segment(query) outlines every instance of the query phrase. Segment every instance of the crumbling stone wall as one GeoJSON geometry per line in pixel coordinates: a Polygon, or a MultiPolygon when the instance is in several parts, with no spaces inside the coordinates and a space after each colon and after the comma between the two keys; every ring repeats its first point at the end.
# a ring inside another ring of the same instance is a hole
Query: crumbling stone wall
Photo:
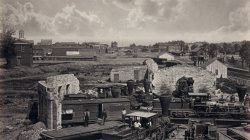
{"type": "Polygon", "coordinates": [[[75,94],[79,93],[80,89],[79,84],[79,80],[72,74],[62,74],[64,75],[52,76],[47,78],[46,81],[39,81],[38,87],[39,107],[38,114],[40,122],[41,121],[45,123],[49,129],[59,129],[62,127],[61,126],[62,104],[60,103],[64,100],[64,95],[71,94],[75,94]]]}
{"type": "Polygon", "coordinates": [[[175,89],[176,83],[178,80],[179,79],[184,76],[187,77],[192,77],[194,81],[193,88],[194,88],[194,92],[205,92],[214,91],[215,89],[216,75],[213,74],[201,68],[196,67],[192,66],[185,66],[179,65],[181,66],[176,66],[168,68],[160,69],[158,71],[154,72],[154,78],[152,83],[154,87],[154,88],[153,92],[159,95],[164,94],[162,93],[167,92],[172,93],[175,89]]]}

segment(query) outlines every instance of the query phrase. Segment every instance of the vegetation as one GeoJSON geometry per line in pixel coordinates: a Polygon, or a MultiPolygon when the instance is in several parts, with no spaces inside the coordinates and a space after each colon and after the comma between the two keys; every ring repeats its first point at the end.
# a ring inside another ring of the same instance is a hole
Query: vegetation
{"type": "Polygon", "coordinates": [[[14,43],[15,39],[14,40],[13,36],[15,32],[14,28],[9,25],[7,21],[8,21],[8,17],[3,17],[1,18],[2,28],[1,42],[2,46],[1,45],[2,49],[2,53],[1,51],[3,57],[6,59],[7,65],[6,63],[6,68],[10,68],[11,66],[11,61],[15,56],[16,58],[16,52],[14,47],[14,43]]]}
{"type": "Polygon", "coordinates": [[[244,61],[247,65],[249,69],[250,67],[250,41],[243,41],[241,45],[241,47],[239,51],[239,54],[242,60],[242,68],[244,65],[244,61]]]}

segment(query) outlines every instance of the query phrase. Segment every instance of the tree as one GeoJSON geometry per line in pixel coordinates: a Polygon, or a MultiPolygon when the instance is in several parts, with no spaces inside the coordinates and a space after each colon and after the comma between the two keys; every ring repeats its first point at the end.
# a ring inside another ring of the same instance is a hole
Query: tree
{"type": "Polygon", "coordinates": [[[184,54],[188,52],[189,48],[188,45],[184,45],[182,51],[184,54]]]}
{"type": "Polygon", "coordinates": [[[244,63],[246,63],[249,68],[250,64],[250,41],[242,41],[240,51],[239,49],[239,54],[242,60],[242,67],[244,67],[244,63]]]}
{"type": "Polygon", "coordinates": [[[147,52],[150,51],[146,48],[142,48],[141,51],[143,52],[147,52]]]}
{"type": "Polygon", "coordinates": [[[237,41],[233,46],[234,48],[234,55],[235,53],[235,52],[239,52],[241,46],[240,45],[237,41]]]}
{"type": "Polygon", "coordinates": [[[1,52],[3,57],[6,59],[7,65],[6,63],[6,68],[10,68],[12,66],[12,62],[13,58],[17,57],[16,56],[15,45],[14,47],[15,38],[12,36],[15,34],[15,30],[14,29],[11,25],[12,24],[8,24],[8,18],[7,16],[3,16],[1,19],[2,29],[1,44],[2,44],[1,48],[2,46],[2,52],[1,52]]]}
{"type": "Polygon", "coordinates": [[[213,44],[209,44],[208,51],[209,52],[207,52],[210,58],[212,58],[216,57],[218,49],[218,46],[217,45],[212,43],[213,44]]]}
{"type": "Polygon", "coordinates": [[[230,63],[235,64],[236,62],[234,56],[232,56],[230,62],[230,63]]]}
{"type": "Polygon", "coordinates": [[[191,47],[191,50],[195,49],[195,48],[199,46],[195,44],[194,43],[191,47]]]}

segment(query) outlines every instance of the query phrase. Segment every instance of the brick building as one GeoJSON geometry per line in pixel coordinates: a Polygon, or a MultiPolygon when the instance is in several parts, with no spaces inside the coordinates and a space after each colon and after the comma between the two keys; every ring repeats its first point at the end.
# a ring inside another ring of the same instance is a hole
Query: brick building
{"type": "Polygon", "coordinates": [[[16,62],[16,65],[21,65],[32,66],[33,62],[33,43],[32,43],[29,41],[20,39],[16,39],[14,43],[14,45],[16,53],[16,58],[13,58],[17,60],[13,60],[13,64],[14,66],[16,62]]]}

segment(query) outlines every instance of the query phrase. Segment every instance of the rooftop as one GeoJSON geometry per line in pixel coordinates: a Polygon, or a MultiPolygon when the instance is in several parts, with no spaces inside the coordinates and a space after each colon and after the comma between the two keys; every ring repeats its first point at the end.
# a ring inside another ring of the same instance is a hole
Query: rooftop
{"type": "Polygon", "coordinates": [[[57,130],[47,131],[42,132],[41,135],[42,137],[54,139],[76,139],[80,137],[78,136],[87,136],[93,134],[97,134],[104,130],[107,130],[112,128],[116,126],[120,126],[124,124],[122,122],[114,121],[109,121],[105,123],[105,125],[94,124],[90,124],[89,127],[78,126],[74,127],[65,128],[57,130]]]}
{"type": "Polygon", "coordinates": [[[225,64],[221,62],[215,57],[216,58],[211,59],[207,61],[201,65],[202,68],[206,68],[207,66],[211,64],[215,61],[217,60],[218,61],[223,65],[228,66],[226,65],[225,64]]]}
{"type": "Polygon", "coordinates": [[[153,116],[157,115],[157,113],[148,112],[136,111],[137,112],[133,112],[126,115],[126,116],[137,117],[149,118],[153,116]]]}
{"type": "Polygon", "coordinates": [[[201,50],[201,47],[197,47],[192,50],[190,51],[193,52],[197,52],[201,50]]]}
{"type": "Polygon", "coordinates": [[[136,66],[122,66],[116,67],[112,69],[112,72],[117,71],[127,71],[129,69],[135,69],[133,70],[140,69],[145,69],[146,71],[147,67],[146,65],[138,65],[136,66]]]}
{"type": "Polygon", "coordinates": [[[125,98],[108,98],[104,99],[81,99],[77,100],[67,99],[63,101],[62,100],[62,104],[87,104],[85,103],[91,104],[102,103],[106,103],[121,102],[129,102],[129,99],[125,98]]]}

